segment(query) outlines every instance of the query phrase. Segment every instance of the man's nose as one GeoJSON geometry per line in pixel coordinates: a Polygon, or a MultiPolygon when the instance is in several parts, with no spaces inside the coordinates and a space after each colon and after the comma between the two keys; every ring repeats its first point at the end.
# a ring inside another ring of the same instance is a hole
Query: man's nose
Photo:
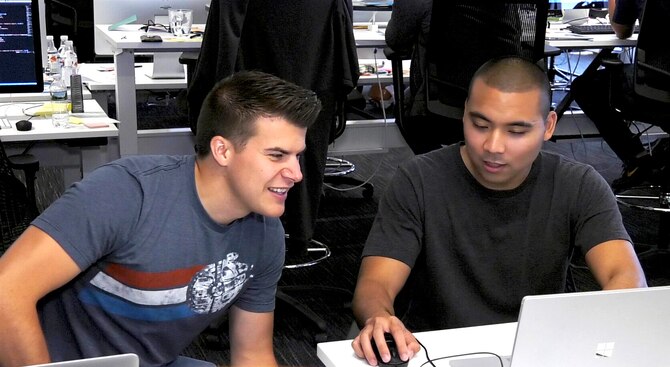
{"type": "Polygon", "coordinates": [[[505,150],[505,145],[506,141],[505,137],[504,132],[496,129],[493,129],[490,133],[486,140],[484,148],[489,152],[494,153],[503,153],[505,150]]]}
{"type": "Polygon", "coordinates": [[[296,157],[296,158],[291,160],[291,164],[283,170],[283,177],[288,178],[295,182],[299,182],[303,179],[303,175],[301,171],[300,163],[300,159],[296,157]]]}

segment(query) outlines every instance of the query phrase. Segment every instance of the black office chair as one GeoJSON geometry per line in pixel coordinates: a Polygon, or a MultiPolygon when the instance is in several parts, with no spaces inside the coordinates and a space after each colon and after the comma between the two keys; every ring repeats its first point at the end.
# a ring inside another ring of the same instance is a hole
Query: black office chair
{"type": "MultiPolygon", "coordinates": [[[[330,249],[324,244],[314,241],[310,243],[296,241],[296,232],[310,235],[316,222],[318,207],[322,192],[327,152],[338,117],[338,107],[345,99],[350,90],[355,87],[358,77],[358,64],[353,34],[352,9],[350,0],[250,0],[246,1],[212,1],[201,49],[196,61],[188,55],[182,55],[182,61],[196,67],[190,74],[188,91],[189,119],[192,130],[196,130],[197,117],[203,99],[216,82],[239,70],[258,70],[270,73],[316,92],[322,103],[323,109],[314,125],[307,131],[306,150],[303,155],[303,181],[292,189],[286,204],[285,227],[289,235],[295,236],[287,240],[287,266],[306,264],[312,265],[325,260],[330,249]],[[296,265],[295,257],[301,259],[296,265]]],[[[326,334],[328,330],[323,320],[316,318],[314,313],[303,312],[320,330],[320,335],[326,334]]],[[[280,288],[278,298],[286,301],[288,288],[280,288]]],[[[315,285],[309,285],[313,289],[321,290],[315,285]]]]}
{"type": "MultiPolygon", "coordinates": [[[[486,2],[474,5],[477,2],[451,1],[433,1],[430,29],[426,50],[426,104],[429,112],[452,119],[461,120],[463,113],[463,108],[470,80],[475,71],[485,62],[494,57],[509,55],[523,56],[538,62],[544,58],[544,42],[549,2],[538,0],[508,0],[494,3],[486,2]]],[[[385,56],[392,61],[394,93],[396,109],[395,114],[396,123],[402,130],[404,117],[409,113],[405,109],[405,88],[402,76],[402,60],[411,58],[413,50],[393,50],[386,47],[385,56]]],[[[413,95],[418,91],[410,90],[413,95]]]]}
{"type": "MultiPolygon", "coordinates": [[[[662,128],[666,133],[670,133],[670,48],[655,39],[656,35],[668,33],[666,21],[670,18],[670,2],[662,0],[647,0],[641,22],[633,65],[624,65],[618,60],[606,60],[604,63],[611,76],[610,101],[611,108],[621,114],[624,120],[644,122],[662,128]],[[616,79],[625,77],[625,68],[633,72],[633,91],[623,91],[615,89],[623,83],[616,79]]],[[[656,151],[653,157],[656,174],[651,185],[633,188],[618,194],[617,198],[620,204],[637,209],[659,213],[659,222],[657,245],[650,250],[637,254],[646,270],[668,269],[670,262],[670,150],[656,151]]]]}
{"type": "Polygon", "coordinates": [[[28,154],[21,154],[8,157],[3,145],[0,141],[0,256],[28,226],[37,214],[34,185],[35,173],[39,167],[39,163],[36,158],[28,154]],[[26,178],[27,188],[15,175],[13,169],[23,170],[26,178]]]}

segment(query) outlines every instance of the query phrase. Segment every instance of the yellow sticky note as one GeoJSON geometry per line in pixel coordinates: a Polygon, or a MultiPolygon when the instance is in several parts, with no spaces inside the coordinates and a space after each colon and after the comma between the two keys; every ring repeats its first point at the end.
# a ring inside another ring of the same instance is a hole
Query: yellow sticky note
{"type": "MultiPolygon", "coordinates": [[[[40,107],[31,113],[35,116],[47,116],[47,117],[52,115],[53,108],[51,104],[51,102],[46,102],[40,107]]],[[[68,110],[71,110],[71,103],[68,103],[68,110]]]]}

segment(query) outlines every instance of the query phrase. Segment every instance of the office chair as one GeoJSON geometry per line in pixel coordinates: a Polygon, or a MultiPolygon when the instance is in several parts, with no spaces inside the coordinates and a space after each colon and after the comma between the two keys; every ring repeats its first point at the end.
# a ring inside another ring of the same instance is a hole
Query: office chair
{"type": "MultiPolygon", "coordinates": [[[[604,64],[610,74],[610,107],[628,121],[639,121],[659,127],[669,134],[670,130],[670,49],[653,38],[657,35],[667,32],[667,20],[670,16],[670,3],[663,0],[647,0],[641,22],[633,65],[625,65],[619,60],[605,60],[604,64]],[[628,92],[615,89],[623,84],[617,79],[624,77],[624,67],[632,69],[633,74],[633,90],[628,92]]],[[[666,150],[652,157],[655,162],[657,174],[650,185],[633,188],[617,195],[618,203],[628,207],[658,213],[660,221],[658,231],[657,245],[650,250],[637,254],[646,269],[667,269],[670,262],[670,152],[666,150]]]]}
{"type": "MultiPolygon", "coordinates": [[[[260,0],[232,1],[227,0],[212,2],[201,49],[196,61],[182,54],[182,61],[196,67],[190,74],[188,93],[189,121],[194,132],[197,127],[197,116],[205,96],[216,82],[239,70],[260,70],[277,76],[314,91],[322,102],[322,111],[314,125],[307,131],[306,150],[303,155],[303,181],[293,187],[288,197],[284,216],[286,232],[293,237],[287,239],[287,265],[296,265],[295,258],[306,259],[298,262],[312,265],[325,259],[327,245],[312,241],[308,243],[301,237],[311,238],[317,215],[322,192],[328,147],[337,121],[338,107],[358,82],[358,63],[353,35],[352,7],[350,0],[260,0]]],[[[303,312],[320,330],[321,334],[327,333],[326,324],[303,312]]],[[[279,287],[279,299],[286,299],[287,294],[279,287]]]]}
{"type": "MultiPolygon", "coordinates": [[[[430,30],[426,47],[426,103],[428,111],[438,115],[457,120],[462,119],[464,105],[470,80],[475,71],[485,62],[494,57],[510,55],[524,56],[537,62],[544,58],[544,42],[549,2],[538,0],[509,0],[500,2],[472,5],[477,2],[451,1],[433,1],[430,30]]],[[[387,47],[384,51],[387,58],[392,61],[394,93],[396,109],[395,114],[396,123],[401,129],[409,111],[405,111],[405,88],[401,72],[403,59],[409,59],[415,50],[393,50],[387,47]]],[[[412,95],[416,95],[417,90],[409,90],[412,95]]]]}
{"type": "MultiPolygon", "coordinates": [[[[364,198],[368,199],[373,197],[374,191],[374,187],[372,183],[349,176],[356,168],[354,163],[346,159],[328,156],[326,160],[324,175],[324,186],[339,190],[338,186],[344,185],[350,189],[357,188],[362,188],[362,194],[364,198]]],[[[357,91],[355,88],[347,97],[347,101],[343,103],[338,103],[337,110],[337,117],[329,142],[332,143],[344,133],[346,126],[347,112],[360,113],[365,116],[367,113],[354,106],[350,106],[352,93],[357,91]]],[[[340,190],[349,190],[345,188],[340,190]]]]}
{"type": "Polygon", "coordinates": [[[35,174],[39,167],[39,162],[31,154],[19,154],[8,157],[3,145],[0,141],[0,256],[28,226],[38,213],[36,207],[34,184],[35,178],[35,174]],[[13,169],[23,170],[26,178],[27,188],[15,175],[13,169]]]}

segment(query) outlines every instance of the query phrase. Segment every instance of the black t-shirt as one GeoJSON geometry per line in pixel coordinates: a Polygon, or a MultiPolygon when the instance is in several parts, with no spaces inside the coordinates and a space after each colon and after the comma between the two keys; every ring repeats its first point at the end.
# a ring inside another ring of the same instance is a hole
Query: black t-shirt
{"type": "Polygon", "coordinates": [[[613,194],[605,181],[592,167],[543,151],[535,161],[528,178],[516,189],[505,191],[489,190],[478,183],[465,167],[457,144],[415,158],[399,168],[380,204],[378,212],[362,256],[383,256],[400,260],[413,268],[411,278],[405,288],[411,293],[412,303],[405,319],[409,327],[420,325],[428,329],[447,328],[516,321],[522,296],[533,294],[559,293],[563,291],[569,259],[574,247],[585,253],[597,244],[614,239],[630,240],[623,225],[613,194]]]}

